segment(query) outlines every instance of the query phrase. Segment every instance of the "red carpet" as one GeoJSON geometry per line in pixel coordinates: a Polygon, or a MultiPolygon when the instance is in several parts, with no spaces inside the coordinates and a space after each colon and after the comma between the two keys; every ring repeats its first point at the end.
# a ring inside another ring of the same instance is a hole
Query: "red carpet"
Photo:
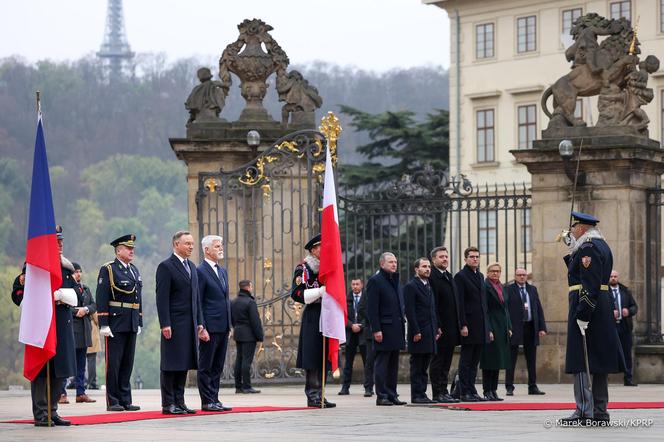
{"type": "MultiPolygon", "coordinates": [[[[475,403],[434,404],[433,407],[472,411],[501,411],[524,410],[571,410],[575,409],[575,403],[561,403],[557,402],[545,403],[522,403],[500,402],[479,402],[475,403]]],[[[659,409],[664,408],[664,402],[609,402],[608,409],[659,409]]]]}
{"type": "MultiPolygon", "coordinates": [[[[176,415],[165,415],[158,411],[119,412],[90,415],[74,416],[63,416],[64,419],[71,421],[73,425],[87,425],[102,424],[126,422],[153,419],[176,418],[182,418],[209,415],[220,415],[238,413],[281,411],[308,410],[310,408],[304,407],[290,407],[262,406],[260,407],[234,407],[232,411],[222,412],[210,412],[199,410],[196,414],[176,415]]],[[[2,423],[34,424],[34,422],[31,418],[24,420],[19,420],[3,421],[2,423]]]]}

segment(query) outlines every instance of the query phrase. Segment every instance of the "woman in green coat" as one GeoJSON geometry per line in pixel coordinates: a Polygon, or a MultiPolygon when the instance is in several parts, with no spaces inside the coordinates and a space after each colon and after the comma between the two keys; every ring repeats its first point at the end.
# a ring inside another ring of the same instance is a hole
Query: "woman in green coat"
{"type": "Polygon", "coordinates": [[[500,278],[502,269],[500,263],[491,263],[487,269],[487,278],[485,282],[487,298],[488,316],[491,331],[489,344],[485,344],[481,356],[480,367],[482,371],[484,395],[487,400],[494,401],[500,401],[504,399],[497,397],[498,376],[500,369],[508,369],[511,365],[511,357],[510,340],[512,327],[507,305],[507,290],[503,290],[500,278]]]}

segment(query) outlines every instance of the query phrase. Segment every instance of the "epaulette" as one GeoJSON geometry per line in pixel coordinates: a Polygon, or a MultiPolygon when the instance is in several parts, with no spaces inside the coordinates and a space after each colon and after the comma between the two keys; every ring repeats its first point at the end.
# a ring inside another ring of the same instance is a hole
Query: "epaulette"
{"type": "Polygon", "coordinates": [[[579,248],[580,249],[582,249],[594,247],[594,245],[590,238],[589,238],[585,240],[579,248]]]}
{"type": "Polygon", "coordinates": [[[110,265],[115,261],[110,261],[105,263],[101,266],[104,267],[105,267],[110,265]]]}

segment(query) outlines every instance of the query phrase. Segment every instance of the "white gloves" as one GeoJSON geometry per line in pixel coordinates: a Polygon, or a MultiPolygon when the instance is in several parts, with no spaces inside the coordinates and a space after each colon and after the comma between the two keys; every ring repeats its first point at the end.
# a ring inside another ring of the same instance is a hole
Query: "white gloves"
{"type": "Polygon", "coordinates": [[[75,290],[70,288],[62,288],[54,291],[54,300],[67,304],[73,307],[77,306],[78,300],[75,290]]]}
{"type": "Polygon", "coordinates": [[[583,321],[579,319],[577,319],[577,324],[579,328],[582,335],[585,336],[586,332],[585,331],[588,327],[589,321],[583,321]]]}
{"type": "Polygon", "coordinates": [[[104,336],[105,337],[114,337],[111,330],[109,326],[104,326],[100,328],[100,335],[104,336]]]}
{"type": "Polygon", "coordinates": [[[138,326],[137,331],[137,335],[140,335],[142,330],[142,327],[140,326],[138,326]]]}
{"type": "Polygon", "coordinates": [[[304,290],[304,295],[303,293],[305,304],[310,304],[316,301],[320,298],[322,297],[325,292],[326,288],[325,286],[321,286],[323,287],[308,289],[304,290]]]}

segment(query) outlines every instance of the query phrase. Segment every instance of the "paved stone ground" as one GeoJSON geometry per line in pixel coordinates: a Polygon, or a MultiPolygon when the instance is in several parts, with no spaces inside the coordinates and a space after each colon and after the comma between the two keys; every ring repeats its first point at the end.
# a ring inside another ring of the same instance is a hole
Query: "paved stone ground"
{"type": "MultiPolygon", "coordinates": [[[[375,398],[363,398],[361,386],[352,386],[350,396],[337,396],[339,385],[330,385],[328,398],[339,405],[336,409],[280,412],[250,413],[153,420],[113,424],[71,427],[39,428],[24,424],[0,424],[0,440],[23,441],[31,440],[50,441],[153,441],[157,440],[242,441],[252,440],[269,441],[318,441],[350,439],[368,441],[403,440],[444,440],[448,439],[514,441],[560,441],[564,440],[609,441],[628,438],[632,440],[664,440],[664,410],[615,410],[611,412],[612,419],[625,423],[630,419],[652,419],[651,427],[577,428],[545,428],[545,424],[570,413],[566,411],[513,411],[491,412],[446,410],[418,406],[376,407],[375,398]]],[[[226,405],[239,406],[270,405],[279,406],[304,406],[302,386],[268,386],[258,395],[235,395],[232,389],[222,389],[221,399],[226,405]]],[[[0,420],[32,418],[29,391],[0,391],[0,420]]],[[[611,401],[664,401],[664,385],[641,385],[636,388],[610,385],[611,401]]],[[[528,396],[526,386],[518,385],[514,396],[506,400],[516,402],[569,402],[573,401],[571,385],[539,385],[547,394],[543,396],[528,396]]],[[[91,395],[98,403],[62,405],[59,412],[62,416],[105,413],[103,392],[92,390],[91,395]]],[[[134,392],[134,401],[145,410],[160,409],[159,390],[141,390],[134,392]]],[[[201,406],[196,389],[187,389],[186,398],[189,407],[201,406]]],[[[409,386],[399,385],[401,399],[409,400],[409,386]]]]}

